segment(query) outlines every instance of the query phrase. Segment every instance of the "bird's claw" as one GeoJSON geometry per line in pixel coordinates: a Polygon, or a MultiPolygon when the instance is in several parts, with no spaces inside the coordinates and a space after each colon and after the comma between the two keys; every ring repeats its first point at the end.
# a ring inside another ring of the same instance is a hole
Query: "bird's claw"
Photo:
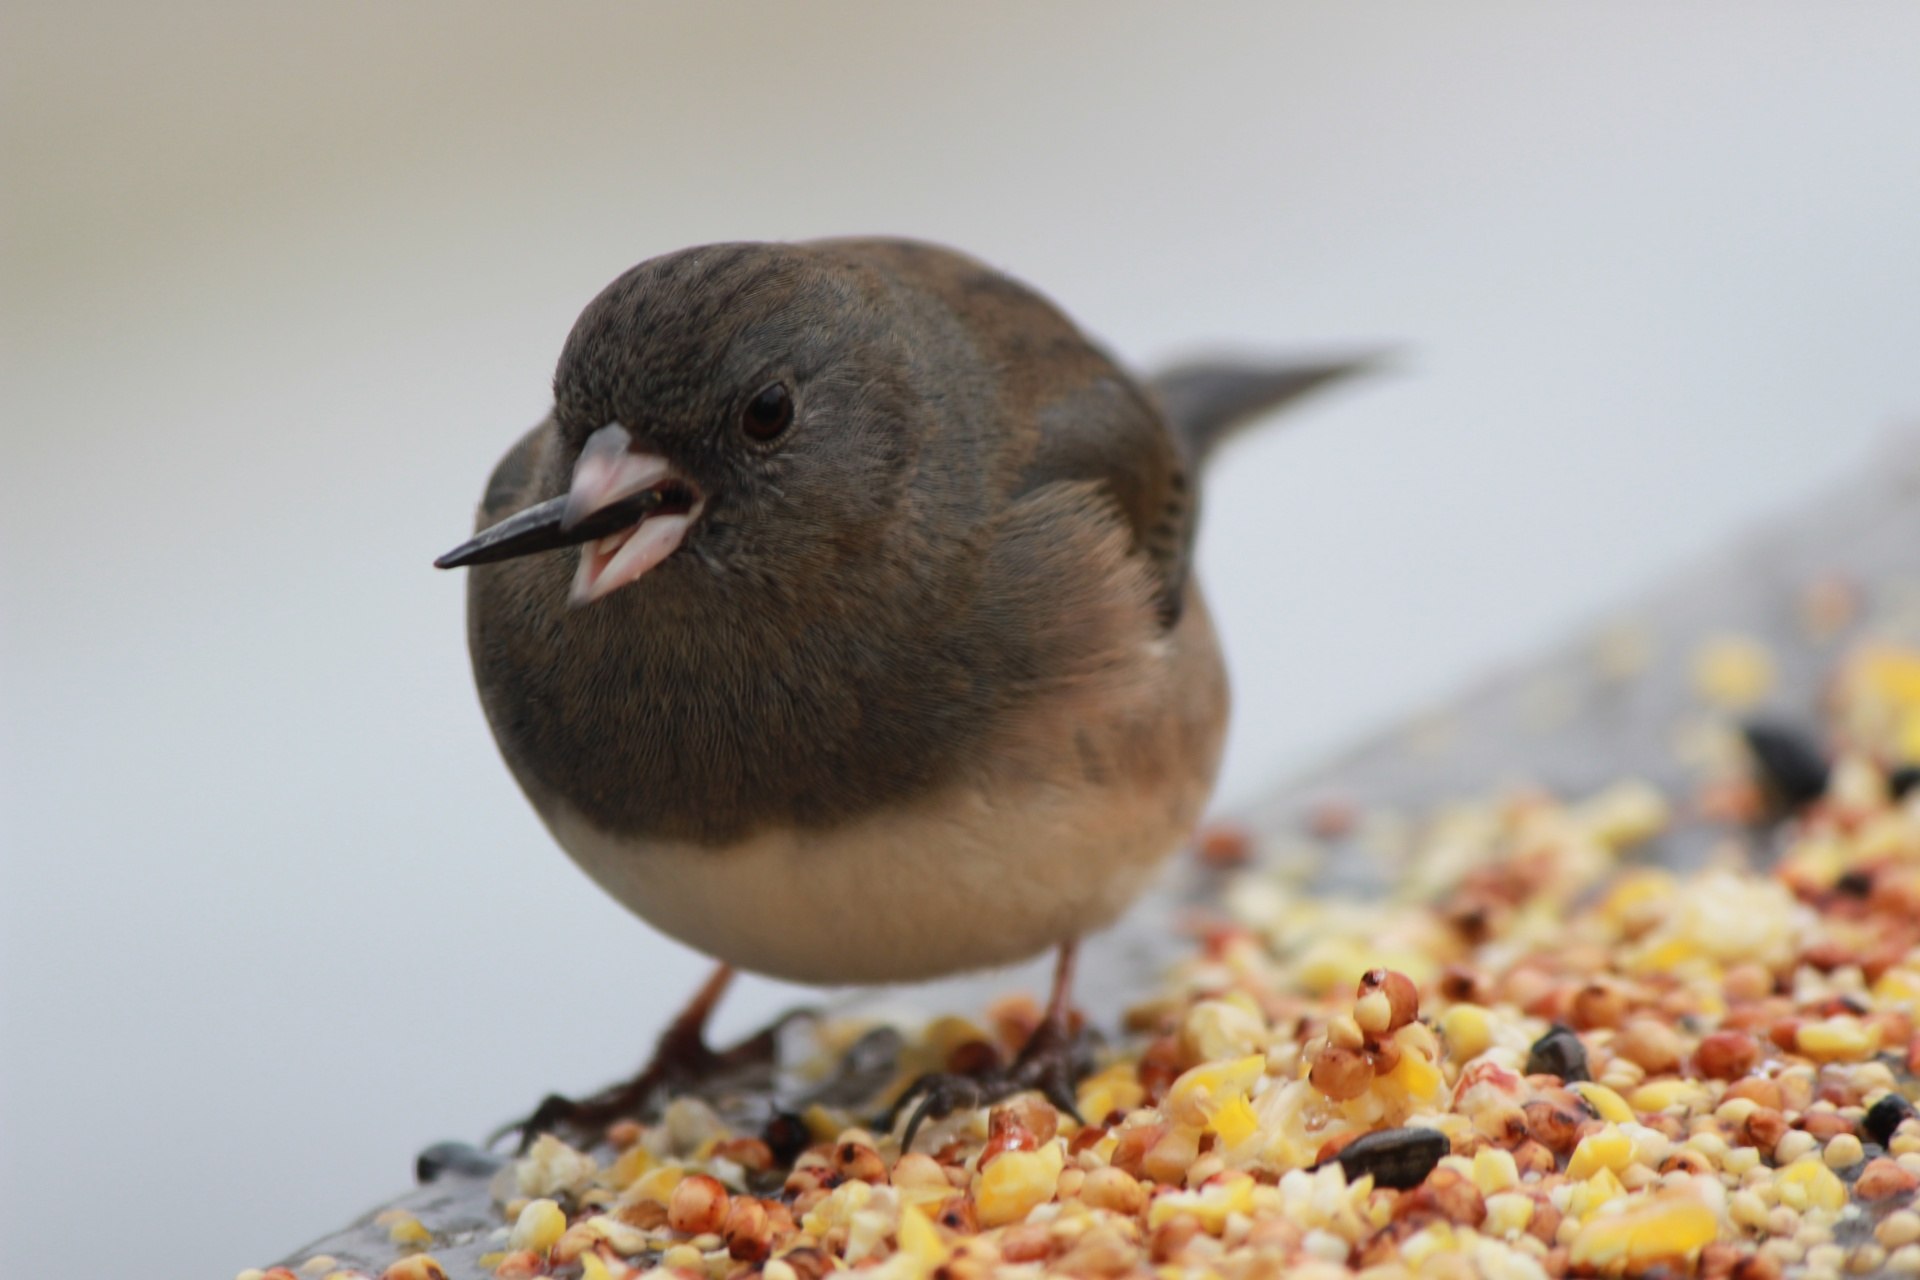
{"type": "Polygon", "coordinates": [[[515,1151],[523,1155],[541,1134],[554,1133],[587,1147],[600,1141],[609,1125],[624,1119],[643,1120],[652,1116],[655,1106],[668,1096],[682,1094],[709,1096],[731,1085],[738,1086],[747,1073],[768,1074],[777,1063],[780,1035],[792,1021],[818,1018],[819,1010],[806,1006],[786,1012],[771,1024],[723,1052],[710,1049],[696,1031],[673,1027],[662,1040],[651,1063],[637,1077],[580,1100],[549,1093],[527,1117],[499,1128],[487,1141],[487,1149],[494,1149],[504,1140],[516,1134],[515,1151]]]}
{"type": "Polygon", "coordinates": [[[901,1115],[912,1109],[901,1139],[902,1152],[911,1150],[918,1131],[926,1121],[941,1119],[957,1110],[988,1105],[1023,1092],[1036,1091],[1063,1114],[1084,1125],[1077,1108],[1075,1084],[1088,1071],[1087,1053],[1065,1030],[1050,1023],[1042,1023],[1011,1067],[992,1066],[973,1074],[933,1072],[914,1080],[894,1103],[885,1119],[885,1129],[891,1132],[901,1115]]]}

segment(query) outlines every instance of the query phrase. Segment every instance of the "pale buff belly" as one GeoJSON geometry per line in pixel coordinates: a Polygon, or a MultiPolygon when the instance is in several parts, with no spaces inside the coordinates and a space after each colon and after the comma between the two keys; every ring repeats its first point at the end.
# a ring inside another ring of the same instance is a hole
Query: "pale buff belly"
{"type": "Polygon", "coordinates": [[[726,848],[609,836],[557,800],[543,816],[559,843],[604,890],[663,932],[727,963],[776,978],[825,985],[916,981],[1019,961],[1109,925],[1143,890],[1160,862],[1190,834],[1210,791],[1225,725],[1225,685],[1209,621],[1196,596],[1176,633],[1141,654],[1151,679],[1129,681],[1139,697],[1057,707],[988,775],[908,807],[889,809],[829,831],[766,831],[726,848]],[[1088,736],[1125,735],[1132,767],[1090,779],[1083,754],[1088,736]]]}

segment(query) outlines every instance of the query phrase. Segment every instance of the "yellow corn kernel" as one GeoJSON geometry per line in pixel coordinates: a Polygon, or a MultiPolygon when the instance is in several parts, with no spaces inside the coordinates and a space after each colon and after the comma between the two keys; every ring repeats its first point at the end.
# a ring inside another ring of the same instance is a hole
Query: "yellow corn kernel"
{"type": "Polygon", "coordinates": [[[566,1228],[565,1214],[554,1200],[541,1198],[530,1201],[519,1214],[511,1233],[509,1243],[512,1248],[530,1250],[544,1255],[559,1241],[566,1228]]]}
{"type": "Polygon", "coordinates": [[[1513,1236],[1525,1231],[1531,1223],[1535,1208],[1533,1199],[1525,1194],[1514,1192],[1501,1192],[1485,1198],[1486,1217],[1480,1229],[1485,1234],[1498,1238],[1513,1236]]]}
{"type": "Polygon", "coordinates": [[[1257,1011],[1238,1001],[1222,999],[1199,1001],[1186,1015],[1181,1028],[1181,1038],[1185,1046],[1201,1061],[1227,1060],[1259,1052],[1266,1046],[1269,1035],[1265,1020],[1257,1011]]]}
{"type": "Polygon", "coordinates": [[[1574,1264],[1611,1272],[1643,1269],[1663,1260],[1689,1259],[1717,1237],[1718,1221],[1713,1211],[1691,1194],[1678,1192],[1655,1197],[1622,1213],[1601,1215],[1584,1221],[1571,1245],[1570,1259],[1574,1264]]]}
{"type": "Polygon", "coordinates": [[[1626,1099],[1634,1111],[1641,1113],[1661,1112],[1671,1107],[1690,1105],[1704,1098],[1705,1091],[1695,1082],[1682,1079],[1663,1079],[1639,1086],[1626,1099]]]}
{"type": "Polygon", "coordinates": [[[1569,1161],[1566,1172],[1569,1180],[1585,1180],[1603,1169],[1618,1174],[1632,1162],[1633,1149],[1631,1140],[1617,1127],[1610,1125],[1580,1140],[1569,1161]]]}
{"type": "Polygon", "coordinates": [[[1215,1110],[1208,1121],[1208,1125],[1229,1151],[1259,1131],[1259,1120],[1246,1096],[1236,1095],[1215,1110]]]}
{"type": "Polygon", "coordinates": [[[428,1244],[432,1239],[432,1234],[416,1216],[403,1213],[396,1216],[387,1223],[389,1240],[393,1244],[403,1246],[416,1246],[428,1244]]]}
{"type": "Polygon", "coordinates": [[[1229,1061],[1204,1063],[1184,1073],[1174,1081],[1162,1106],[1164,1113],[1175,1122],[1198,1128],[1206,1126],[1215,1111],[1234,1098],[1244,1099],[1251,1088],[1266,1072],[1265,1055],[1253,1054],[1229,1061]]]}
{"type": "Polygon", "coordinates": [[[1497,1147],[1483,1146],[1475,1153],[1472,1163],[1472,1181],[1484,1197],[1519,1186],[1519,1175],[1515,1159],[1511,1152],[1497,1147]]]}
{"type": "Polygon", "coordinates": [[[1205,1230],[1214,1235],[1222,1231],[1230,1214],[1251,1212],[1253,1205],[1254,1180],[1246,1175],[1233,1175],[1196,1190],[1170,1192],[1155,1197],[1149,1204],[1148,1229],[1155,1229],[1176,1216],[1189,1215],[1197,1219],[1205,1230]]]}
{"type": "Polygon", "coordinates": [[[900,1252],[910,1257],[928,1274],[948,1261],[950,1252],[925,1212],[915,1206],[907,1205],[901,1211],[897,1238],[900,1252]]]}
{"type": "Polygon", "coordinates": [[[1781,1202],[1798,1211],[1817,1208],[1836,1212],[1847,1204],[1846,1186],[1817,1156],[1800,1159],[1777,1173],[1775,1183],[1781,1202]]]}
{"type": "Polygon", "coordinates": [[[597,1252],[589,1252],[581,1255],[578,1260],[582,1269],[581,1280],[612,1280],[611,1274],[604,1261],[597,1252]]]}
{"type": "Polygon", "coordinates": [[[993,1159],[978,1176],[975,1197],[978,1219],[982,1227],[996,1227],[1022,1220],[1036,1207],[1053,1197],[1064,1162],[1064,1154],[1058,1141],[1033,1151],[1008,1151],[993,1159]]]}
{"type": "Polygon", "coordinates": [[[1440,1018],[1440,1028],[1449,1058],[1456,1063],[1463,1063],[1480,1055],[1492,1045],[1492,1028],[1491,1019],[1486,1009],[1477,1005],[1465,1003],[1451,1006],[1440,1018]]]}
{"type": "Polygon", "coordinates": [[[1837,1016],[1802,1025],[1799,1029],[1796,1041],[1797,1049],[1806,1056],[1822,1062],[1865,1060],[1879,1050],[1880,1028],[1876,1025],[1869,1026],[1856,1018],[1844,1015],[1837,1016]]]}
{"type": "Polygon", "coordinates": [[[1134,1067],[1126,1062],[1116,1064],[1082,1081],[1076,1095],[1079,1112],[1093,1123],[1098,1123],[1115,1110],[1126,1112],[1139,1108],[1146,1098],[1134,1067]]]}
{"type": "Polygon", "coordinates": [[[606,1179],[609,1185],[617,1189],[623,1190],[630,1186],[641,1176],[656,1167],[657,1162],[654,1156],[642,1146],[635,1144],[620,1154],[609,1168],[606,1179]]]}
{"type": "Polygon", "coordinates": [[[1630,1123],[1636,1119],[1633,1111],[1615,1090],[1594,1082],[1576,1082],[1568,1087],[1590,1105],[1601,1119],[1613,1124],[1630,1123]]]}
{"type": "Polygon", "coordinates": [[[1566,1212],[1569,1217],[1584,1220],[1603,1205],[1628,1194],[1615,1172],[1602,1167],[1598,1172],[1574,1186],[1568,1200],[1566,1212]]]}
{"type": "Polygon", "coordinates": [[[1439,1096],[1445,1084],[1443,1075],[1428,1058],[1416,1050],[1408,1050],[1403,1052],[1393,1071],[1383,1078],[1398,1085],[1414,1098],[1421,1101],[1431,1101],[1439,1096]]]}
{"type": "Polygon", "coordinates": [[[650,1201],[665,1206],[670,1202],[673,1191],[686,1175],[685,1169],[678,1165],[669,1164],[655,1167],[642,1174],[630,1184],[624,1193],[624,1197],[633,1201],[650,1201]]]}
{"type": "Polygon", "coordinates": [[[1322,995],[1338,989],[1352,990],[1361,975],[1373,966],[1373,956],[1348,939],[1328,936],[1310,943],[1295,966],[1295,978],[1310,995],[1322,995]]]}
{"type": "Polygon", "coordinates": [[[704,1259],[698,1249],[687,1243],[680,1243],[672,1246],[664,1251],[659,1260],[659,1265],[670,1270],[690,1272],[701,1275],[704,1271],[704,1259]]]}

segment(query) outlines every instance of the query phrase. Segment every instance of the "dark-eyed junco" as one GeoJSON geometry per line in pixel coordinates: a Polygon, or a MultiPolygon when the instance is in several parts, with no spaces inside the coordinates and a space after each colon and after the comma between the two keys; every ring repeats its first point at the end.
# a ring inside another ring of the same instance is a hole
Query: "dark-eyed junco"
{"type": "Polygon", "coordinates": [[[713,1064],[700,1032],[733,967],[815,984],[902,983],[1064,951],[1049,1018],[1010,1078],[1072,1103],[1061,1057],[1074,940],[1111,923],[1194,827],[1214,777],[1229,701],[1220,654],[1191,570],[1199,460],[1227,428],[1357,368],[1356,362],[1192,366],[1137,383],[1037,292],[959,253],[919,242],[872,240],[707,245],[652,259],[626,272],[589,304],[566,341],[554,379],[554,411],[509,451],[488,481],[475,538],[436,563],[469,566],[470,648],[485,712],[509,766],[560,845],[610,894],[659,929],[719,959],[722,967],[666,1037],[654,1068],[629,1085],[530,1121],[594,1123],[639,1105],[667,1077],[713,1064]]]}

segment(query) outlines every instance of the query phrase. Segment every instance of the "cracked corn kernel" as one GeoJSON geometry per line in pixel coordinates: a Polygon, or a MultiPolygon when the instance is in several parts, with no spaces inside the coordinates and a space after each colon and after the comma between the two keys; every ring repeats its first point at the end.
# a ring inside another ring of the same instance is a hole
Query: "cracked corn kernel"
{"type": "Polygon", "coordinates": [[[1516,1192],[1501,1192],[1485,1197],[1486,1216],[1480,1228],[1484,1233],[1498,1237],[1516,1235],[1527,1230],[1532,1220],[1536,1205],[1530,1196],[1516,1192]]]}
{"type": "Polygon", "coordinates": [[[529,1201],[518,1215],[509,1239],[510,1247],[545,1254],[559,1241],[566,1228],[566,1217],[558,1204],[550,1199],[540,1198],[529,1201]]]}
{"type": "Polygon", "coordinates": [[[1210,1061],[1242,1057],[1260,1052],[1268,1041],[1268,1029],[1260,1014],[1238,1000],[1202,1000],[1190,1010],[1181,1027],[1181,1039],[1186,1048],[1198,1059],[1210,1061]]]}
{"type": "Polygon", "coordinates": [[[1805,1056],[1821,1062],[1859,1061],[1869,1057],[1879,1049],[1880,1031],[1878,1025],[1870,1026],[1853,1017],[1838,1015],[1830,1018],[1801,1025],[1796,1036],[1796,1047],[1805,1056]]]}
{"type": "Polygon", "coordinates": [[[1566,1172],[1570,1179],[1583,1180],[1604,1169],[1616,1174],[1626,1169],[1633,1159],[1633,1145],[1628,1136],[1616,1127],[1610,1125],[1580,1140],[1569,1161],[1566,1172]]]}
{"type": "Polygon", "coordinates": [[[1800,1159],[1777,1173],[1775,1183],[1782,1203],[1798,1211],[1816,1208],[1837,1212],[1847,1204],[1847,1191],[1840,1179],[1822,1162],[1810,1159],[1800,1159]]]}
{"type": "Polygon", "coordinates": [[[911,1258],[927,1274],[945,1263],[951,1252],[943,1243],[930,1218],[919,1208],[910,1205],[902,1208],[897,1235],[899,1250],[911,1258]]]}
{"type": "Polygon", "coordinates": [[[1252,1054],[1229,1061],[1207,1063],[1190,1069],[1177,1078],[1169,1090],[1161,1109],[1176,1123],[1203,1128],[1219,1108],[1236,1098],[1244,1099],[1253,1086],[1265,1073],[1267,1060],[1264,1055],[1252,1054]]]}
{"type": "Polygon", "coordinates": [[[983,1227],[999,1226],[1025,1219],[1034,1208],[1053,1197],[1064,1162],[1064,1154],[1056,1141],[1034,1151],[1008,1151],[995,1160],[977,1176],[974,1198],[979,1221],[983,1227]]]}
{"type": "Polygon", "coordinates": [[[1659,1262],[1689,1258],[1714,1240],[1719,1229],[1716,1214],[1692,1194],[1681,1192],[1656,1197],[1617,1213],[1598,1215],[1581,1225],[1571,1244],[1570,1259],[1575,1264],[1612,1272],[1644,1268],[1659,1262]]]}
{"type": "Polygon", "coordinates": [[[1259,1119],[1245,1095],[1236,1095],[1217,1108],[1209,1118],[1207,1126],[1229,1150],[1236,1148],[1259,1131],[1259,1119]]]}
{"type": "Polygon", "coordinates": [[[432,1234],[417,1217],[410,1214],[401,1214],[392,1219],[388,1224],[388,1237],[391,1243],[404,1246],[416,1246],[428,1244],[432,1239],[432,1234]]]}
{"type": "Polygon", "coordinates": [[[1494,1146],[1484,1146],[1473,1155],[1471,1170],[1472,1181],[1484,1196],[1508,1190],[1519,1185],[1520,1180],[1516,1160],[1511,1152],[1494,1146]]]}
{"type": "Polygon", "coordinates": [[[1635,1114],[1617,1092],[1603,1085],[1588,1081],[1572,1083],[1568,1088],[1585,1101],[1601,1119],[1613,1124],[1632,1123],[1635,1119],[1635,1114]]]}
{"type": "Polygon", "coordinates": [[[1440,1029],[1450,1058],[1458,1063],[1477,1057],[1492,1045],[1492,1026],[1488,1011],[1479,1005],[1463,1003],[1451,1007],[1440,1017],[1440,1029]]]}

